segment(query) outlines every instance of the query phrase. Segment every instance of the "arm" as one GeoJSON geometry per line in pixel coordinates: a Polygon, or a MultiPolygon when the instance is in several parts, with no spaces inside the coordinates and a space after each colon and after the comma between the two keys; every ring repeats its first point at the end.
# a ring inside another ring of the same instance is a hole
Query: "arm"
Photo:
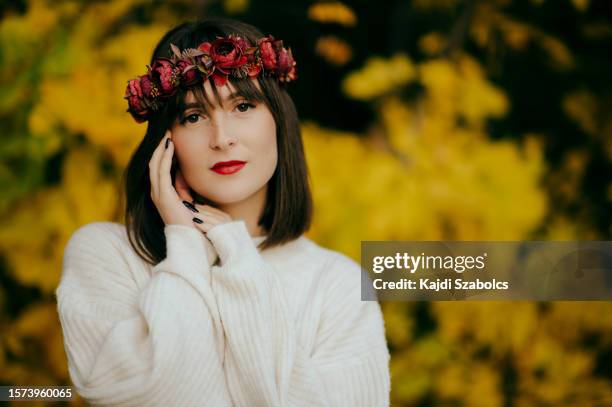
{"type": "MultiPolygon", "coordinates": [[[[94,223],[81,228],[73,235],[66,248],[61,282],[56,292],[70,375],[78,393],[92,405],[142,406],[200,405],[203,398],[215,406],[229,406],[230,402],[222,367],[223,341],[218,313],[210,286],[209,251],[205,250],[206,238],[196,229],[180,225],[167,225],[164,230],[167,242],[167,257],[153,268],[151,278],[138,278],[133,271],[142,266],[134,255],[118,248],[126,243],[106,223],[94,223]]],[[[141,275],[146,275],[146,270],[139,270],[141,275]]]]}
{"type": "Polygon", "coordinates": [[[225,370],[228,376],[228,385],[238,405],[263,406],[388,406],[390,386],[388,364],[389,356],[384,333],[384,326],[378,302],[360,302],[361,268],[346,256],[337,257],[320,289],[325,298],[314,350],[310,355],[302,348],[298,339],[295,324],[288,312],[287,300],[278,277],[257,251],[242,220],[217,225],[207,233],[215,246],[222,262],[221,266],[212,268],[213,285],[227,341],[225,370]]]}

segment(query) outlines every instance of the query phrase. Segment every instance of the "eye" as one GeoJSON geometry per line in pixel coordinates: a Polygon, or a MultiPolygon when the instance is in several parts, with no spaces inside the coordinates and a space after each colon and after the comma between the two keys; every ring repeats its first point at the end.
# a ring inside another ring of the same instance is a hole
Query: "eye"
{"type": "Polygon", "coordinates": [[[251,103],[247,102],[243,102],[236,105],[236,109],[240,112],[245,112],[249,110],[249,108],[255,108],[255,105],[251,103]]]}
{"type": "Polygon", "coordinates": [[[197,122],[199,117],[202,116],[198,113],[192,113],[188,115],[187,115],[181,120],[181,124],[185,124],[187,122],[193,124],[197,122]]]}

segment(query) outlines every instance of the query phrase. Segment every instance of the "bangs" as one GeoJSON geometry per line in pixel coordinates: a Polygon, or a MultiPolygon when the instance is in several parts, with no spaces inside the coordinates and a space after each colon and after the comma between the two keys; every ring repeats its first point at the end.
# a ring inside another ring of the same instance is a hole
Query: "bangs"
{"type": "MultiPolygon", "coordinates": [[[[202,83],[180,91],[177,96],[176,102],[175,119],[183,114],[189,107],[194,107],[192,103],[194,103],[206,113],[213,109],[215,104],[219,106],[224,107],[218,90],[211,77],[208,81],[211,87],[213,95],[209,95],[205,91],[204,84],[202,83]],[[195,102],[190,103],[186,102],[190,91],[194,94],[195,102]],[[211,100],[211,96],[213,96],[215,103],[211,100]]],[[[259,83],[261,89],[257,87],[254,81],[248,78],[236,78],[230,77],[225,85],[230,87],[230,96],[241,97],[250,101],[265,102],[266,98],[263,91],[263,85],[259,83]]]]}

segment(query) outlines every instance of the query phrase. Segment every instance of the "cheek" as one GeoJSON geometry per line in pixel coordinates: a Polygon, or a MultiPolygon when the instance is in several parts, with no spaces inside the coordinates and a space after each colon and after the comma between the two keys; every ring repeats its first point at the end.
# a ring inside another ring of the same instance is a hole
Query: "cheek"
{"type": "Polygon", "coordinates": [[[179,162],[184,163],[188,161],[190,148],[186,144],[183,139],[176,137],[173,138],[174,148],[174,158],[178,160],[179,162]]]}
{"type": "Polygon", "coordinates": [[[206,154],[206,150],[201,144],[202,138],[191,138],[191,140],[186,137],[176,137],[174,154],[176,159],[184,172],[189,172],[192,170],[197,171],[202,164],[206,162],[204,155],[206,154]],[[198,143],[194,141],[199,140],[198,143]]]}

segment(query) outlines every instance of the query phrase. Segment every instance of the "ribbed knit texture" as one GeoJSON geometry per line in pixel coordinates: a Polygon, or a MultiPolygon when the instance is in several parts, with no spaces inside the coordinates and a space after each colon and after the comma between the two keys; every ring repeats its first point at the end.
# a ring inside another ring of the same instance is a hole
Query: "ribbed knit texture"
{"type": "Polygon", "coordinates": [[[92,405],[143,406],[323,406],[372,407],[389,405],[389,356],[380,306],[374,301],[361,301],[361,267],[345,255],[319,246],[304,236],[283,245],[261,251],[255,246],[266,238],[250,236],[243,221],[233,221],[213,227],[206,236],[195,228],[179,225],[166,225],[167,258],[153,267],[138,257],[129,244],[125,227],[117,223],[97,222],[83,226],[74,233],[65,250],[61,282],[56,292],[70,376],[77,392],[92,405]]]}

